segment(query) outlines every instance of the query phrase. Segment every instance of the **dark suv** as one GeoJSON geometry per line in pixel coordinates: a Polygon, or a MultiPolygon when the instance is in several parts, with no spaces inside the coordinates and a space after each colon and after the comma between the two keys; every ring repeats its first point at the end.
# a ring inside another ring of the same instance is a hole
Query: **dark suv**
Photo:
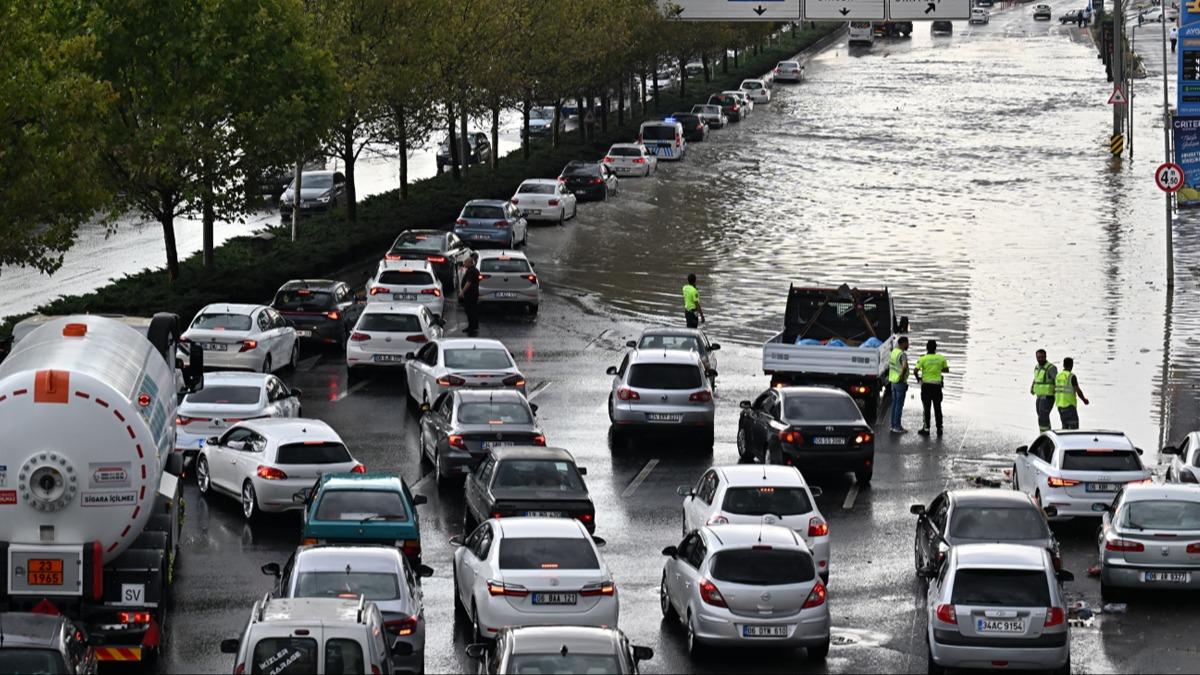
{"type": "Polygon", "coordinates": [[[740,101],[734,96],[727,94],[713,94],[706,103],[713,105],[719,105],[726,116],[729,122],[741,121],[743,114],[740,101]]]}
{"type": "Polygon", "coordinates": [[[342,348],[361,310],[349,285],[340,281],[320,279],[288,281],[278,290],[271,305],[294,324],[298,338],[333,345],[342,348]]]}
{"type": "Polygon", "coordinates": [[[424,259],[430,262],[439,278],[445,291],[449,292],[457,287],[458,273],[466,259],[472,255],[471,249],[454,233],[438,230],[420,229],[403,231],[397,238],[385,256],[386,260],[415,260],[424,259]]]}
{"type": "Polygon", "coordinates": [[[17,612],[2,612],[0,616],[0,671],[16,673],[45,673],[88,674],[97,673],[97,657],[86,636],[75,624],[64,616],[17,612]]]}
{"type": "Polygon", "coordinates": [[[706,140],[709,132],[708,124],[697,114],[689,112],[672,113],[671,117],[682,125],[684,133],[684,137],[687,142],[701,142],[706,140]]]}
{"type": "MultiPolygon", "coordinates": [[[[483,164],[489,162],[493,150],[486,134],[482,132],[468,132],[467,138],[469,149],[465,164],[483,164]]],[[[441,174],[445,168],[451,165],[451,156],[448,138],[439,143],[436,156],[437,173],[441,174]]],[[[456,135],[455,140],[461,150],[461,138],[456,135]]]]}

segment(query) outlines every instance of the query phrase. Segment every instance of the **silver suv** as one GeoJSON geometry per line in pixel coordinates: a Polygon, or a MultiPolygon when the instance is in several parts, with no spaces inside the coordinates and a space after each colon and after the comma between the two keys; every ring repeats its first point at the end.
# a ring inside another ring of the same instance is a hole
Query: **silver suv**
{"type": "Polygon", "coordinates": [[[1013,544],[980,543],[952,547],[936,578],[930,582],[927,594],[929,673],[939,674],[950,668],[1037,670],[1066,674],[1070,672],[1070,644],[1065,602],[1060,583],[1074,579],[1069,571],[1055,571],[1049,552],[1043,548],[1013,544]]]}
{"type": "Polygon", "coordinates": [[[712,446],[715,410],[711,381],[718,374],[713,370],[706,371],[698,353],[691,351],[660,349],[636,349],[626,354],[619,367],[609,367],[606,371],[613,379],[608,405],[609,417],[613,427],[614,438],[628,430],[695,430],[701,433],[707,446],[712,446]]]}

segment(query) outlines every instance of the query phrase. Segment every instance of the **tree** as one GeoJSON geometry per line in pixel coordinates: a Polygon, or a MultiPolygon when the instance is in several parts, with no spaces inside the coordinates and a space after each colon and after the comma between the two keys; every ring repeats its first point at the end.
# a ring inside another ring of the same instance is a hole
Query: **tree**
{"type": "Polygon", "coordinates": [[[407,200],[409,184],[408,173],[408,157],[411,149],[427,140],[437,124],[437,113],[433,91],[428,82],[428,71],[431,66],[433,51],[427,43],[427,37],[435,31],[440,15],[438,4],[428,0],[395,0],[398,10],[404,19],[389,35],[382,51],[381,63],[388,85],[384,95],[387,115],[384,133],[386,140],[396,145],[399,158],[400,200],[407,200]]]}

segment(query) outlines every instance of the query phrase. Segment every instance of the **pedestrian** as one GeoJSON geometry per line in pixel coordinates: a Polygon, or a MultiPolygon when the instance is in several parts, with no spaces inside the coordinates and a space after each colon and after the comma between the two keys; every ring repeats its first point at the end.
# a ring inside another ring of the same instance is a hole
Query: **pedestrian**
{"type": "Polygon", "coordinates": [[[1076,405],[1077,397],[1083,401],[1085,405],[1090,405],[1089,401],[1080,388],[1076,376],[1071,372],[1073,367],[1073,359],[1069,357],[1063,360],[1063,368],[1056,377],[1054,389],[1055,395],[1055,401],[1063,429],[1079,429],[1079,419],[1076,405]]]}
{"type": "Polygon", "coordinates": [[[1139,10],[1138,17],[1138,25],[1141,26],[1144,24],[1144,10],[1139,10]]]}
{"type": "Polygon", "coordinates": [[[468,320],[466,335],[474,337],[478,332],[478,306],[480,273],[476,267],[475,256],[473,255],[466,258],[464,262],[464,271],[460,285],[459,298],[468,320]]]}
{"type": "Polygon", "coordinates": [[[939,437],[943,435],[943,414],[942,410],[943,392],[943,374],[950,372],[947,361],[943,355],[937,353],[937,344],[935,340],[928,340],[927,345],[927,353],[918,358],[915,369],[915,376],[921,383],[921,398],[923,410],[923,427],[917,432],[921,435],[926,436],[930,434],[930,415],[932,406],[936,423],[936,430],[939,437]]]}
{"type": "Polygon", "coordinates": [[[682,289],[684,304],[685,323],[688,328],[697,328],[700,322],[705,322],[704,313],[700,303],[699,292],[696,286],[696,275],[690,272],[687,277],[687,282],[682,289]]]}
{"type": "Polygon", "coordinates": [[[1178,37],[1178,27],[1173,26],[1170,31],[1169,36],[1170,44],[1172,53],[1175,53],[1176,49],[1176,45],[1178,37]]]}
{"type": "Polygon", "coordinates": [[[1057,368],[1047,358],[1045,349],[1038,349],[1035,353],[1036,362],[1033,379],[1030,389],[1030,393],[1035,396],[1035,406],[1039,428],[1043,432],[1051,429],[1051,412],[1055,406],[1055,380],[1057,376],[1057,368]]]}
{"type": "Polygon", "coordinates": [[[892,402],[890,431],[894,433],[904,433],[908,431],[902,427],[902,413],[908,386],[908,366],[907,351],[909,343],[907,336],[902,336],[897,340],[896,345],[892,350],[889,359],[889,381],[891,389],[892,402]]]}

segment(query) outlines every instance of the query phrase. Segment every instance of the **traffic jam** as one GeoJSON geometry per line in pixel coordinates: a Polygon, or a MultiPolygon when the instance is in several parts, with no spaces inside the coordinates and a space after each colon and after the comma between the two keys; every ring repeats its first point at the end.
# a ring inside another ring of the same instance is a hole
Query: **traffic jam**
{"type": "MultiPolygon", "coordinates": [[[[787,669],[871,670],[870,661],[837,661],[855,640],[838,631],[839,543],[841,505],[880,481],[876,459],[901,436],[943,437],[942,384],[956,366],[910,327],[903,300],[873,278],[772,286],[783,324],[746,365],[705,328],[703,280],[681,279],[670,309],[616,345],[612,364],[586,376],[603,384],[604,398],[569,402],[577,417],[605,417],[613,458],[647,452],[668,439],[690,462],[671,475],[673,501],[656,510],[677,530],[666,540],[638,534],[638,523],[615,515],[615,500],[635,493],[659,460],[619,486],[555,437],[578,420],[545,419],[523,334],[565,316],[530,244],[550,229],[570,228],[596,202],[620,204],[623,192],[687,162],[694,143],[720,144],[721,134],[805,79],[800,58],[682,111],[642,124],[636,139],[614,145],[600,158],[571,161],[556,178],[530,177],[509,200],[471,199],[444,230],[405,230],[357,285],[336,279],[283,279],[269,304],[238,298],[205,306],[194,317],[38,316],[17,325],[12,353],[0,364],[0,425],[38,443],[0,447],[0,545],[8,580],[0,623],[0,672],[174,671],[168,665],[168,639],[236,674],[439,672],[455,669],[494,673],[671,673],[761,659],[787,669]],[[258,585],[237,588],[239,618],[219,640],[194,640],[173,593],[205,554],[214,574],[234,574],[234,552],[206,548],[199,526],[219,528],[259,553],[264,542],[283,542],[289,553],[254,570],[258,585]],[[398,472],[372,467],[362,431],[384,418],[404,420],[412,466],[398,472]],[[389,387],[372,420],[310,417],[355,392],[389,387]],[[627,582],[632,566],[605,556],[619,540],[653,554],[652,584],[627,582]],[[346,386],[330,397],[297,385],[312,361],[334,364],[346,386]],[[920,394],[922,428],[910,433],[903,410],[910,383],[920,394]],[[650,603],[662,613],[662,637],[642,631],[650,603]],[[729,400],[729,380],[753,396],[729,400]],[[685,659],[663,661],[663,643],[685,659]]],[[[1148,588],[1176,591],[1200,588],[1200,432],[1159,450],[1169,465],[1161,472],[1123,432],[1080,427],[1075,407],[1087,401],[1068,361],[1055,365],[1042,354],[1028,380],[1040,428],[1004,462],[1005,486],[981,479],[910,504],[907,530],[874,533],[911,562],[892,602],[918,604],[914,670],[1004,669],[1072,672],[1072,632],[1085,619],[1070,588],[1077,577],[1099,578],[1102,603],[1118,613],[1148,588]],[[1085,522],[1093,557],[1085,569],[1067,569],[1060,528],[1085,522]]]]}

